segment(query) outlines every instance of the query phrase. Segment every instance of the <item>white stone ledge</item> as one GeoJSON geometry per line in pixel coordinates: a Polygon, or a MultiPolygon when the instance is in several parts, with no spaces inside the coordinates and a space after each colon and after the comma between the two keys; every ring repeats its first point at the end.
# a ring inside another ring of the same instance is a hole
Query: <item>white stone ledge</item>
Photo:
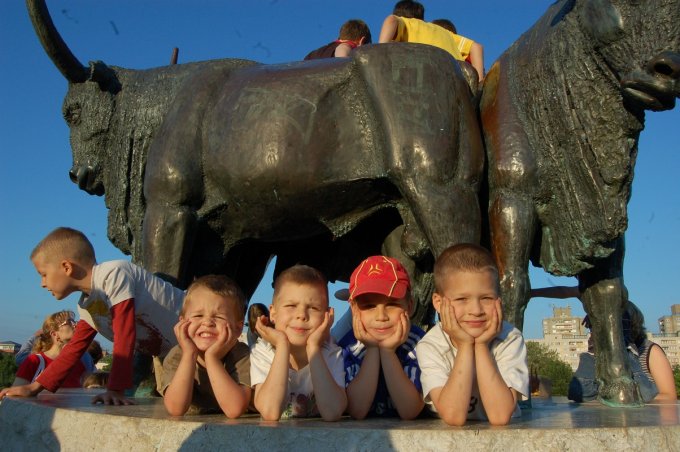
{"type": "Polygon", "coordinates": [[[494,427],[482,422],[473,422],[463,427],[451,427],[436,419],[401,421],[395,419],[343,420],[331,424],[318,419],[266,422],[252,414],[232,421],[220,415],[174,417],[168,416],[160,399],[138,399],[135,406],[113,406],[91,405],[90,400],[95,391],[73,390],[29,399],[13,398],[0,401],[0,448],[4,451],[31,451],[55,450],[70,451],[101,450],[112,451],[223,450],[264,451],[283,450],[300,451],[395,450],[417,452],[429,450],[500,451],[558,451],[641,450],[664,451],[680,449],[680,404],[648,405],[642,408],[609,408],[595,403],[579,405],[556,399],[557,403],[534,402],[534,407],[504,427],[494,427]]]}

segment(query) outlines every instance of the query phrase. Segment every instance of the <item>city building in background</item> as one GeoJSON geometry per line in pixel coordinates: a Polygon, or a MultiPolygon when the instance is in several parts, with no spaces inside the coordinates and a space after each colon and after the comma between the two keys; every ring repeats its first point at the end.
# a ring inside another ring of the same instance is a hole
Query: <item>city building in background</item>
{"type": "MultiPolygon", "coordinates": [[[[560,358],[571,366],[574,371],[578,367],[579,354],[587,351],[589,333],[582,324],[583,318],[572,316],[570,307],[553,307],[553,316],[542,320],[543,330],[543,339],[530,339],[526,340],[543,344],[558,354],[560,358]]],[[[659,322],[660,334],[654,334],[648,331],[647,335],[649,339],[661,346],[669,360],[671,366],[680,365],[680,304],[674,304],[671,308],[672,315],[660,317],[659,322]]]]}
{"type": "Polygon", "coordinates": [[[533,341],[544,345],[558,353],[559,357],[568,364],[574,371],[577,368],[580,354],[587,351],[588,347],[588,332],[582,324],[583,318],[572,315],[570,307],[557,307],[553,306],[553,316],[542,320],[543,330],[543,339],[532,339],[527,341],[533,341]]]}
{"type": "Polygon", "coordinates": [[[12,354],[16,354],[20,348],[21,345],[15,342],[11,341],[2,341],[4,342],[0,342],[0,352],[8,353],[12,354]]]}
{"type": "Polygon", "coordinates": [[[680,304],[675,304],[671,306],[671,316],[664,316],[660,317],[658,321],[659,325],[659,329],[660,333],[665,334],[678,334],[680,331],[680,304]]]}

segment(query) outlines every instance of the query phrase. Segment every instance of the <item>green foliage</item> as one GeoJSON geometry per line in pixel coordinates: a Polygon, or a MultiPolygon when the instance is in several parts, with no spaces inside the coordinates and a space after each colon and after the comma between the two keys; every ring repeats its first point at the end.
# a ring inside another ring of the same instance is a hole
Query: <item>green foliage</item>
{"type": "Polygon", "coordinates": [[[573,374],[571,367],[565,362],[560,359],[558,354],[544,345],[536,342],[527,342],[527,356],[528,366],[530,370],[535,372],[540,376],[548,378],[552,381],[552,395],[559,396],[567,396],[568,386],[573,374]]]}
{"type": "Polygon", "coordinates": [[[104,356],[103,356],[99,362],[99,364],[104,364],[103,368],[101,369],[104,371],[110,371],[111,369],[111,365],[113,357],[113,353],[108,353],[104,356]]]}
{"type": "Polygon", "coordinates": [[[15,358],[13,354],[8,353],[0,352],[0,388],[9,387],[13,383],[17,369],[15,362],[15,358]]]}
{"type": "Polygon", "coordinates": [[[674,383],[675,381],[676,394],[680,394],[680,365],[675,365],[673,367],[674,383]]]}

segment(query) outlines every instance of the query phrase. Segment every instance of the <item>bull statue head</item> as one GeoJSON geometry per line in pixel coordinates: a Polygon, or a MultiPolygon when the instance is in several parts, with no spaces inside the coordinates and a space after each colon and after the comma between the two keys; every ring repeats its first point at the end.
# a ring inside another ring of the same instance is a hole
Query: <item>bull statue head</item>
{"type": "Polygon", "coordinates": [[[680,5],[678,1],[658,0],[653,1],[589,0],[584,3],[579,16],[585,33],[589,35],[607,67],[616,75],[626,101],[631,109],[646,109],[656,111],[674,109],[676,97],[680,97],[680,25],[680,5]]]}
{"type": "Polygon", "coordinates": [[[73,166],[69,173],[71,180],[88,193],[100,196],[104,194],[105,188],[100,153],[107,148],[106,133],[110,126],[114,105],[114,97],[122,88],[115,71],[100,61],[90,63],[89,68],[81,64],[68,48],[54,26],[44,1],[27,0],[28,9],[33,25],[46,52],[55,65],[69,82],[69,90],[63,105],[63,115],[71,130],[71,140],[73,151],[73,166]]]}

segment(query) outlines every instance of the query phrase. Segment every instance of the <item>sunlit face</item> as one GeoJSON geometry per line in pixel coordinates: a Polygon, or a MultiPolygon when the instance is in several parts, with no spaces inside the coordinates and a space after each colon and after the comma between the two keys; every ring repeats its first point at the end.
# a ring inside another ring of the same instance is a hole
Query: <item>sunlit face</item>
{"type": "Polygon", "coordinates": [[[206,287],[201,286],[192,290],[190,297],[186,302],[184,314],[179,318],[189,320],[188,334],[200,351],[204,352],[218,340],[220,328],[229,328],[237,336],[241,334],[243,327],[243,319],[239,316],[237,303],[221,295],[215,293],[206,287]]]}
{"type": "Polygon", "coordinates": [[[470,272],[462,271],[450,272],[445,279],[442,294],[435,293],[433,297],[433,305],[439,313],[444,297],[452,302],[457,321],[464,331],[474,338],[479,337],[486,329],[495,309],[495,303],[498,298],[497,286],[494,274],[487,270],[478,272],[470,272]]]}
{"type": "Polygon", "coordinates": [[[73,318],[70,318],[60,324],[55,332],[58,340],[64,343],[68,343],[71,339],[74,333],[76,322],[73,318]]]}
{"type": "Polygon", "coordinates": [[[32,262],[41,278],[41,286],[49,291],[57,300],[61,300],[73,293],[76,289],[70,277],[71,269],[71,265],[66,261],[58,261],[47,259],[44,253],[39,253],[33,257],[32,262]]]}
{"type": "Polygon", "coordinates": [[[363,325],[367,332],[377,340],[383,340],[393,335],[399,324],[401,316],[404,312],[409,313],[411,306],[410,302],[406,298],[396,299],[380,294],[370,293],[362,295],[351,301],[352,305],[356,308],[352,312],[358,314],[363,325]]]}
{"type": "Polygon", "coordinates": [[[274,322],[276,330],[284,332],[292,346],[305,346],[309,337],[323,322],[329,306],[326,292],[320,287],[316,285],[300,284],[292,282],[285,282],[280,288],[276,298],[270,308],[270,318],[274,322]]]}

